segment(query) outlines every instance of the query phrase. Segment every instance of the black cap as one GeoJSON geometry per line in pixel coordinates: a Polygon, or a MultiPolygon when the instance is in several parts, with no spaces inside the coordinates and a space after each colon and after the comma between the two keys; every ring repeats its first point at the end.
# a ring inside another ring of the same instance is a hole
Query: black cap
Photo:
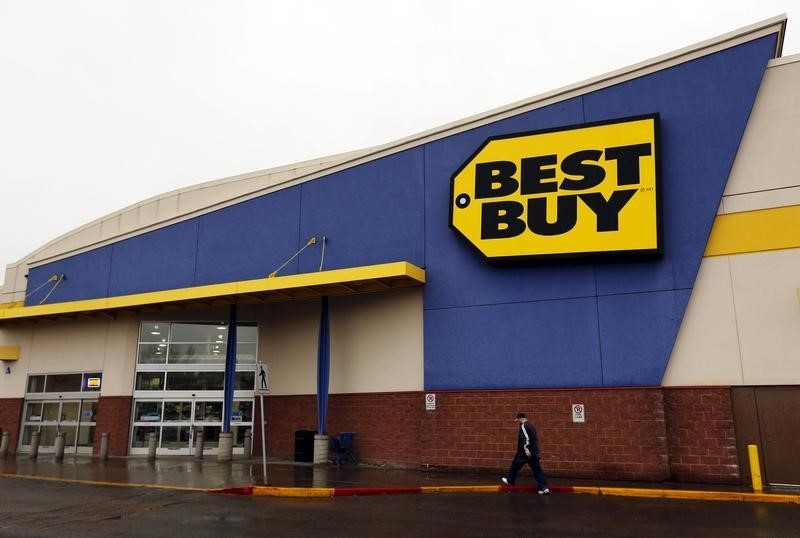
{"type": "Polygon", "coordinates": [[[518,419],[526,418],[526,414],[523,412],[519,412],[520,413],[517,413],[515,421],[516,420],[520,420],[518,419]]]}

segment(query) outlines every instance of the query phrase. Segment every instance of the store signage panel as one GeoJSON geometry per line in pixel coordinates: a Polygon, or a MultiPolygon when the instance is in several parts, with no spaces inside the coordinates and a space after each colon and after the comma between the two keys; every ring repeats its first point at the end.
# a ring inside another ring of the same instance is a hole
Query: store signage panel
{"type": "Polygon", "coordinates": [[[614,253],[659,253],[661,249],[658,126],[658,114],[564,128],[490,138],[461,167],[451,178],[450,225],[488,259],[499,260],[520,258],[577,256],[614,253]]]}

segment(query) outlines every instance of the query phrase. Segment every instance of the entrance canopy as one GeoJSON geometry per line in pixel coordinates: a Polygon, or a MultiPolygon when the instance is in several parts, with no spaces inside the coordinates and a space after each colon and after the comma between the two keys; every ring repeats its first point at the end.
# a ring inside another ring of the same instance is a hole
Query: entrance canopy
{"type": "Polygon", "coordinates": [[[377,292],[410,287],[422,286],[425,282],[425,270],[408,262],[402,261],[390,263],[291,275],[167,290],[120,296],[29,306],[6,305],[0,309],[0,324],[32,320],[77,319],[87,317],[113,317],[120,315],[188,309],[227,307],[232,304],[240,305],[282,302],[329,296],[347,295],[377,292]]]}

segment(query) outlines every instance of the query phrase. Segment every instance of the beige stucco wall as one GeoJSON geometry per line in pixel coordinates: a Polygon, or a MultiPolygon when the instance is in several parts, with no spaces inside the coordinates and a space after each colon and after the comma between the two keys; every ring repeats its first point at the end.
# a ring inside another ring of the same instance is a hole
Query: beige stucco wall
{"type": "MultiPolygon", "coordinates": [[[[422,292],[421,288],[374,294],[331,298],[329,306],[331,345],[330,393],[346,393],[396,391],[414,391],[423,389],[423,343],[422,292]]],[[[268,365],[271,395],[316,394],[316,363],[320,305],[318,300],[271,305],[260,324],[259,358],[268,365]]]]}

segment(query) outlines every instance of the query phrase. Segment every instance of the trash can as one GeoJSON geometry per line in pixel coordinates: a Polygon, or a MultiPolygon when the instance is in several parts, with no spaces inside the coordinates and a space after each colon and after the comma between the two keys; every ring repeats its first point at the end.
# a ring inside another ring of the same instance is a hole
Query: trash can
{"type": "Polygon", "coordinates": [[[297,430],[295,433],[295,445],[294,460],[297,462],[313,462],[314,450],[314,437],[317,431],[313,430],[297,430]]]}

